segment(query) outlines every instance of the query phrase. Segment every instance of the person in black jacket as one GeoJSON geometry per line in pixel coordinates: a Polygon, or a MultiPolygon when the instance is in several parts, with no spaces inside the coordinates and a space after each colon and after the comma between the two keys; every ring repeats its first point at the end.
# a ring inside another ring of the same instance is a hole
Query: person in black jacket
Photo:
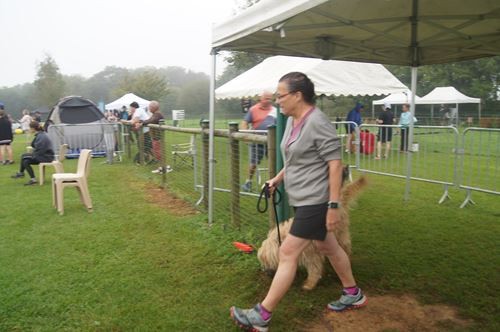
{"type": "Polygon", "coordinates": [[[0,159],[3,165],[8,165],[14,163],[13,158],[13,152],[11,144],[13,140],[12,128],[12,124],[2,107],[0,107],[0,159]]]}
{"type": "Polygon", "coordinates": [[[20,171],[11,177],[14,178],[20,178],[24,177],[24,170],[26,170],[30,176],[30,180],[24,185],[33,185],[37,183],[34,173],[31,165],[37,165],[42,162],[50,162],[54,160],[54,154],[53,145],[50,139],[47,134],[42,128],[38,122],[34,121],[29,124],[31,133],[35,133],[35,137],[30,145],[34,150],[30,153],[23,154],[21,158],[21,162],[20,171]]]}

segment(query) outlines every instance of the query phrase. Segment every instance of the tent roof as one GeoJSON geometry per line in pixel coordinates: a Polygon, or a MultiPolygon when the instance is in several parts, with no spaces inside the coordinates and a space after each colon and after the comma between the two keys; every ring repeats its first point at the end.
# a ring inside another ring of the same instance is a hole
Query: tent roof
{"type": "MultiPolygon", "coordinates": [[[[411,96],[412,94],[410,90],[405,90],[407,91],[397,93],[393,93],[383,99],[375,100],[371,103],[374,105],[382,105],[386,103],[393,104],[401,105],[402,104],[410,104],[411,100],[411,96]]],[[[420,103],[421,97],[417,96],[415,96],[415,103],[418,104],[420,103]]]]}
{"type": "Polygon", "coordinates": [[[419,104],[450,104],[473,103],[480,104],[480,98],[475,98],[469,97],[463,94],[457,90],[453,87],[437,87],[425,96],[420,99],[419,104]]]}
{"type": "Polygon", "coordinates": [[[402,83],[383,66],[379,64],[358,63],[332,60],[327,61],[318,59],[283,56],[275,56],[266,59],[261,63],[218,88],[215,92],[218,99],[245,97],[259,95],[264,91],[274,92],[280,78],[287,73],[293,71],[305,72],[315,84],[315,90],[318,95],[380,95],[409,89],[402,83]]]}
{"type": "Polygon", "coordinates": [[[68,96],[60,99],[56,105],[52,109],[48,116],[48,120],[54,124],[58,124],[62,123],[71,124],[90,123],[103,120],[104,116],[94,103],[90,100],[79,96],[68,96]]]}
{"type": "Polygon", "coordinates": [[[212,45],[214,49],[270,54],[277,54],[391,64],[417,66],[429,64],[444,63],[500,55],[500,2],[496,0],[465,0],[458,2],[454,0],[308,0],[262,0],[233,18],[214,27],[212,45]]]}
{"type": "Polygon", "coordinates": [[[132,93],[128,93],[110,103],[105,105],[105,109],[110,109],[108,110],[117,109],[121,109],[124,105],[128,108],[130,104],[134,101],[138,103],[141,108],[146,108],[149,104],[151,102],[138,96],[132,93]]]}

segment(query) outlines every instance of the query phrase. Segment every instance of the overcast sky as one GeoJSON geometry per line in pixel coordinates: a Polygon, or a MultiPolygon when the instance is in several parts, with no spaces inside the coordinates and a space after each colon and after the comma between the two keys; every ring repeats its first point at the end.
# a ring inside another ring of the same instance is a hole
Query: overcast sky
{"type": "Polygon", "coordinates": [[[61,73],[67,75],[80,74],[87,78],[111,65],[129,68],[148,66],[162,67],[175,66],[210,73],[210,47],[212,23],[218,23],[234,14],[238,0],[29,0],[0,0],[0,87],[14,85],[33,81],[36,74],[36,64],[45,58],[45,54],[51,55],[59,65],[61,73]]]}

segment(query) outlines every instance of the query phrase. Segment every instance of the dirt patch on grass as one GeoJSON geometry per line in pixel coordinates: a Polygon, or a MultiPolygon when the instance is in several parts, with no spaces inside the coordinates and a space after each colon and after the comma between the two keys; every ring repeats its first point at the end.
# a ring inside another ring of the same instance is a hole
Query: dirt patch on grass
{"type": "Polygon", "coordinates": [[[169,211],[169,213],[175,216],[186,216],[199,214],[200,212],[187,202],[171,193],[166,190],[151,184],[145,186],[146,199],[151,202],[169,211]]]}
{"type": "Polygon", "coordinates": [[[361,331],[365,332],[376,331],[438,331],[458,329],[464,328],[472,324],[472,321],[459,318],[456,310],[448,306],[442,305],[422,305],[414,298],[405,294],[404,296],[372,296],[368,298],[368,305],[357,310],[353,310],[340,313],[326,312],[320,321],[315,322],[304,330],[317,332],[330,331],[342,332],[343,331],[361,331]]]}

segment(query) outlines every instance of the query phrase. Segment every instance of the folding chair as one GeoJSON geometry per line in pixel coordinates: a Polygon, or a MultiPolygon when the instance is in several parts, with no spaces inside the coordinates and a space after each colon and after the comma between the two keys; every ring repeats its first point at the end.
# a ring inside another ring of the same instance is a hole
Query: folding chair
{"type": "Polygon", "coordinates": [[[77,173],[57,173],[52,175],[52,193],[53,205],[62,216],[64,212],[63,191],[65,187],[76,187],[80,195],[80,198],[82,202],[86,207],[89,212],[92,211],[92,204],[88,188],[88,181],[87,181],[90,169],[91,151],[90,149],[84,149],[80,151],[80,155],[78,160],[77,173]]]}
{"type": "Polygon", "coordinates": [[[68,145],[63,143],[60,147],[59,152],[57,159],[51,162],[43,162],[39,164],[39,179],[40,177],[39,184],[43,186],[45,175],[45,167],[49,166],[53,166],[55,169],[55,173],[63,173],[64,171],[63,162],[66,158],[66,154],[68,150],[68,145]]]}
{"type": "Polygon", "coordinates": [[[187,165],[190,163],[191,166],[194,166],[194,160],[196,153],[195,139],[195,135],[191,135],[191,138],[189,143],[172,144],[172,149],[173,163],[175,167],[179,158],[179,162],[187,165]]]}

